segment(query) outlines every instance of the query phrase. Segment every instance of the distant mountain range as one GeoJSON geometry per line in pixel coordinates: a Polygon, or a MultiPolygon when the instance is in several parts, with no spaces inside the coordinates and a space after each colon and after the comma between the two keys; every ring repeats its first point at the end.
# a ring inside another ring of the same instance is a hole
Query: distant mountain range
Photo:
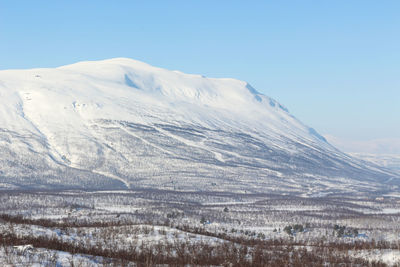
{"type": "Polygon", "coordinates": [[[4,189],[29,189],[33,188],[84,189],[158,188],[176,190],[253,192],[268,192],[315,196],[336,193],[355,193],[399,190],[399,175],[387,169],[354,158],[336,149],[314,130],[300,122],[280,103],[258,92],[246,82],[233,79],[217,79],[162,69],[131,59],[117,58],[103,61],[83,62],[51,69],[10,70],[0,71],[0,187],[4,189]]]}
{"type": "Polygon", "coordinates": [[[341,138],[331,135],[323,135],[328,141],[330,143],[341,150],[350,153],[371,154],[382,155],[386,154],[387,155],[400,155],[400,138],[386,138],[367,140],[353,140],[349,139],[341,138]]]}
{"type": "Polygon", "coordinates": [[[398,138],[379,139],[359,141],[349,140],[338,138],[334,136],[330,135],[324,135],[325,138],[333,145],[352,156],[357,158],[371,162],[375,164],[392,170],[400,174],[400,139],[398,138]]]}
{"type": "Polygon", "coordinates": [[[360,159],[368,161],[380,166],[387,168],[399,173],[400,175],[400,154],[379,154],[359,153],[350,153],[350,155],[360,159]]]}

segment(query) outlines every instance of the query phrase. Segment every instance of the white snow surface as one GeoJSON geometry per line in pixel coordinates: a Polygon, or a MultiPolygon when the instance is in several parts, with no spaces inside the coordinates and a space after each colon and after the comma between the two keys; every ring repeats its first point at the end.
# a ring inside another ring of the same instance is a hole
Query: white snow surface
{"type": "Polygon", "coordinates": [[[153,67],[141,62],[124,58],[119,58],[95,62],[82,62],[53,69],[14,70],[0,72],[1,89],[1,125],[7,125],[9,130],[45,135],[56,153],[59,148],[54,135],[60,131],[73,132],[84,138],[91,138],[87,123],[92,120],[101,119],[121,120],[140,123],[151,123],[164,122],[166,115],[170,122],[177,121],[200,125],[211,128],[222,128],[226,125],[230,129],[235,127],[262,131],[266,128],[275,130],[276,134],[285,132],[309,140],[316,139],[309,133],[309,129],[294,118],[277,102],[256,92],[248,83],[233,79],[220,79],[206,78],[202,76],[185,74],[153,67]]]}
{"type": "Polygon", "coordinates": [[[396,175],[382,168],[367,165],[337,150],[313,129],[303,124],[289,113],[287,109],[276,101],[258,92],[246,82],[234,79],[218,79],[161,69],[126,57],[100,61],[88,61],[51,69],[8,70],[0,71],[0,150],[0,184],[3,188],[67,186],[102,189],[144,186],[179,189],[241,190],[258,191],[273,184],[282,189],[273,179],[286,183],[284,190],[302,191],[300,177],[318,181],[316,189],[327,189],[325,178],[340,177],[352,185],[366,186],[370,182],[392,181],[396,175]],[[291,187],[285,180],[289,176],[297,179],[291,187]]]}

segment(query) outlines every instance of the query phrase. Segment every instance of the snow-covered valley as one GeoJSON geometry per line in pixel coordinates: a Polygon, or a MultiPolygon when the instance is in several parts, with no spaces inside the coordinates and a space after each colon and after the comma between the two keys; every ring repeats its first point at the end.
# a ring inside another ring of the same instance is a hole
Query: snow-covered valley
{"type": "Polygon", "coordinates": [[[319,266],[396,266],[400,265],[399,235],[400,196],[390,196],[380,199],[356,196],[324,197],[297,197],[271,194],[186,192],[153,190],[102,191],[58,191],[0,192],[0,266],[155,266],[159,264],[167,266],[319,266]]]}

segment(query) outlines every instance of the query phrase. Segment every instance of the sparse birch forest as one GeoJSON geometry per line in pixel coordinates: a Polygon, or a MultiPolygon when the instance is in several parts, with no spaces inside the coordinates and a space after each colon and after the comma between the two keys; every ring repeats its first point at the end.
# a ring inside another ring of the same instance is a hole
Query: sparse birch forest
{"type": "Polygon", "coordinates": [[[205,266],[400,266],[400,199],[395,196],[387,196],[383,198],[355,196],[351,197],[337,196],[318,198],[307,198],[267,194],[252,194],[193,192],[179,192],[155,190],[132,190],[128,191],[60,191],[39,191],[1,192],[0,197],[0,265],[5,266],[205,266]]]}

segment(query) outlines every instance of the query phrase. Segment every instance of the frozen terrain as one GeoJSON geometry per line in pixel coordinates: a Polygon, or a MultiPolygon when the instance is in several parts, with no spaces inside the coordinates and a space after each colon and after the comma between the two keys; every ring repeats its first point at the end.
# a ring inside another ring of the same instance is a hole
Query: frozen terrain
{"type": "Polygon", "coordinates": [[[365,160],[392,170],[397,172],[400,173],[400,154],[382,154],[362,153],[350,153],[351,156],[361,159],[365,160]]]}
{"type": "Polygon", "coordinates": [[[319,196],[339,192],[367,192],[398,191],[399,179],[398,175],[382,167],[356,159],[337,150],[313,129],[301,123],[285,107],[274,100],[259,93],[246,82],[233,79],[218,79],[166,70],[130,59],[117,58],[95,62],[83,62],[51,69],[10,70],[0,71],[0,187],[5,189],[38,188],[80,189],[105,189],[160,188],[178,190],[294,193],[306,196],[319,196]]]}
{"type": "Polygon", "coordinates": [[[37,192],[0,191],[0,266],[239,266],[319,266],[400,266],[400,196],[387,196],[379,198],[349,195],[345,196],[331,196],[320,198],[277,195],[267,193],[187,192],[144,189],[137,190],[103,191],[81,191],[77,190],[37,192]]]}

